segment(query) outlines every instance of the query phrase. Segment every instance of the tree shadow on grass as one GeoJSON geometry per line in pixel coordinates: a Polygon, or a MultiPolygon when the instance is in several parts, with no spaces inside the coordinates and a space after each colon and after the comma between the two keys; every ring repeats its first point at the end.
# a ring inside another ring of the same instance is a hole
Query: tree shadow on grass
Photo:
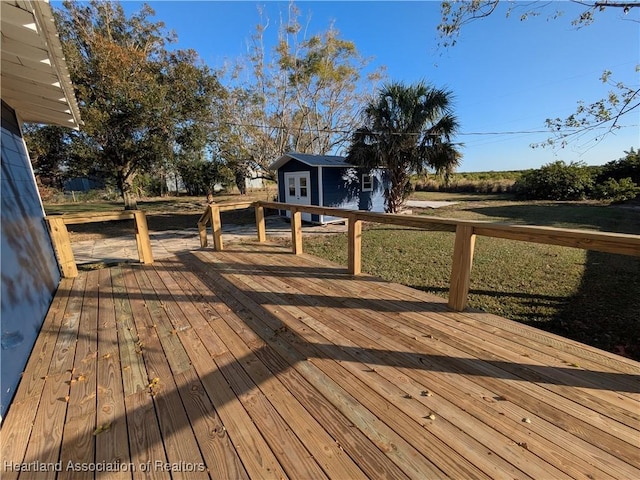
{"type": "Polygon", "coordinates": [[[550,331],[605,350],[640,360],[640,258],[589,251],[583,275],[578,289],[548,325],[550,331]]]}
{"type": "Polygon", "coordinates": [[[509,205],[481,207],[470,209],[470,211],[495,219],[503,219],[508,223],[530,224],[569,228],[581,228],[632,234],[640,234],[640,210],[591,203],[569,202],[515,202],[509,205]]]}
{"type": "MultiPolygon", "coordinates": [[[[540,328],[605,350],[640,360],[640,258],[592,251],[587,251],[585,269],[576,293],[557,305],[558,311],[549,321],[538,324],[540,328]]],[[[478,208],[473,211],[492,217],[502,217],[518,223],[533,223],[541,225],[579,227],[633,234],[640,234],[640,211],[612,206],[576,203],[555,202],[542,204],[518,204],[507,206],[478,208]]]]}

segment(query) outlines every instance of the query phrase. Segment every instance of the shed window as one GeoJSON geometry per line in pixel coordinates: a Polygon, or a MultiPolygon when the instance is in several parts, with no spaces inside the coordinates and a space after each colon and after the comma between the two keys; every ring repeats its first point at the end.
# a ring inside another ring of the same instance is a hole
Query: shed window
{"type": "Polygon", "coordinates": [[[295,197],[296,195],[296,191],[295,178],[293,177],[289,177],[288,180],[289,195],[292,197],[295,197]]]}
{"type": "Polygon", "coordinates": [[[363,174],[362,177],[362,191],[372,191],[373,189],[373,178],[371,174],[363,174]]]}

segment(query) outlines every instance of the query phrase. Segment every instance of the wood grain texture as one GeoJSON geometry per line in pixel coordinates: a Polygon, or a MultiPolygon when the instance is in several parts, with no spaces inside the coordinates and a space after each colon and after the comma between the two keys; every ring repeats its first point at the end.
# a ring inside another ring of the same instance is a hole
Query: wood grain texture
{"type": "Polygon", "coordinates": [[[303,253],[302,221],[302,214],[300,210],[295,207],[291,211],[291,237],[292,251],[294,255],[299,255],[303,253]]]}
{"type": "Polygon", "coordinates": [[[473,260],[475,243],[475,236],[473,227],[465,225],[458,225],[456,229],[450,284],[449,297],[448,304],[451,309],[457,311],[462,311],[466,308],[467,304],[471,272],[473,260]]]}
{"type": "MultiPolygon", "coordinates": [[[[305,254],[291,255],[286,247],[254,242],[221,252],[200,250],[157,261],[151,266],[133,265],[82,273],[59,289],[16,398],[2,424],[2,456],[10,462],[122,462],[137,468],[113,473],[110,478],[332,478],[383,478],[600,479],[640,478],[640,364],[509,320],[475,311],[451,312],[445,299],[366,275],[352,276],[347,269],[305,254]]],[[[82,478],[84,473],[11,472],[4,468],[3,478],[82,478]]]]}
{"type": "MultiPolygon", "coordinates": [[[[96,384],[97,350],[98,301],[99,270],[87,272],[86,290],[79,325],[73,367],[71,372],[67,414],[64,423],[63,440],[60,459],[65,466],[69,463],[89,464],[95,461],[95,443],[97,382],[96,384]]],[[[88,479],[93,478],[93,473],[89,471],[76,471],[72,469],[63,469],[58,477],[73,479],[88,479]]]]}
{"type": "Polygon", "coordinates": [[[220,208],[216,205],[211,205],[209,206],[211,213],[211,221],[213,234],[214,248],[217,251],[222,251],[223,247],[222,228],[220,212],[221,212],[220,208]]]}
{"type": "Polygon", "coordinates": [[[51,239],[60,269],[63,278],[73,278],[77,277],[78,273],[74,255],[71,247],[71,243],[68,231],[64,221],[62,217],[54,216],[52,217],[45,217],[51,235],[51,239]]]}
{"type": "MultiPolygon", "coordinates": [[[[112,270],[103,268],[100,272],[98,291],[99,295],[98,328],[97,375],[97,392],[96,439],[96,462],[111,464],[129,464],[131,460],[129,450],[122,373],[118,344],[118,333],[111,275],[112,270]]],[[[119,479],[131,478],[131,472],[120,470],[109,473],[110,478],[119,479]]]]}
{"type": "Polygon", "coordinates": [[[144,212],[138,210],[134,212],[135,228],[136,243],[139,255],[140,262],[144,264],[153,264],[153,255],[151,246],[147,221],[144,212]]]}
{"type": "MultiPolygon", "coordinates": [[[[23,412],[21,416],[10,416],[4,420],[0,437],[0,467],[6,463],[15,464],[23,461],[27,444],[32,433],[32,428],[47,378],[49,369],[55,350],[57,340],[68,302],[70,289],[73,283],[72,279],[63,279],[59,287],[42,326],[42,330],[49,333],[45,335],[38,335],[32,353],[26,366],[11,406],[23,412]]],[[[17,478],[17,472],[1,468],[2,478],[17,478]]]]}
{"type": "Polygon", "coordinates": [[[264,209],[261,205],[255,204],[255,215],[256,223],[257,237],[259,242],[266,242],[266,229],[264,209]]]}
{"type": "Polygon", "coordinates": [[[362,257],[362,220],[357,219],[355,215],[350,215],[348,219],[348,271],[353,275],[358,275],[361,273],[362,257]]]}

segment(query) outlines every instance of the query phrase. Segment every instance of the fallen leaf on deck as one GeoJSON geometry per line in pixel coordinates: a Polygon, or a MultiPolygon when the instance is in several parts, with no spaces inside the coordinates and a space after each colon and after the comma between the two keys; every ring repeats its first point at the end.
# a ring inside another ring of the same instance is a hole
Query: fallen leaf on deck
{"type": "Polygon", "coordinates": [[[107,423],[107,424],[100,425],[100,426],[94,430],[93,435],[95,436],[110,430],[111,426],[111,423],[107,423]]]}

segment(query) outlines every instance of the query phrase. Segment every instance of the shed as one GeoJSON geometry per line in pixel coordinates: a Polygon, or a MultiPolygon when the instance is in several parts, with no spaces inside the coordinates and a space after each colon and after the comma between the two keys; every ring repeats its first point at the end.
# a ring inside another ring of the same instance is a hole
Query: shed
{"type": "MultiPolygon", "coordinates": [[[[347,162],[345,157],[340,156],[287,153],[276,160],[269,168],[276,171],[278,187],[278,201],[287,203],[333,207],[348,209],[381,212],[385,210],[384,190],[388,188],[389,182],[386,170],[382,168],[370,169],[356,166],[347,162]]],[[[302,220],[323,224],[343,220],[337,217],[303,213],[302,220]]],[[[287,211],[287,217],[291,214],[287,211]]]]}
{"type": "Polygon", "coordinates": [[[44,218],[45,214],[22,134],[22,121],[79,128],[80,119],[78,107],[49,4],[42,1],[4,0],[0,3],[1,13],[1,157],[1,262],[2,266],[1,285],[1,385],[0,414],[4,416],[60,281],[59,269],[44,218]]]}

